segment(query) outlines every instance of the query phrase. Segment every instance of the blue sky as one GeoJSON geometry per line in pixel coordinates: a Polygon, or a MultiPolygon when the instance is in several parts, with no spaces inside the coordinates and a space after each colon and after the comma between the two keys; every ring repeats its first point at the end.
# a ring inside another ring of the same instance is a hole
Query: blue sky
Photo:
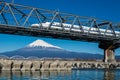
{"type": "MultiPolygon", "coordinates": [[[[60,12],[65,12],[74,14],[82,16],[85,16],[99,18],[104,20],[108,20],[114,22],[120,22],[120,9],[119,11],[120,5],[119,6],[120,0],[13,0],[16,2],[14,3],[21,4],[31,6],[42,8],[53,10],[58,10],[58,8],[60,12]]],[[[0,34],[0,52],[10,51],[11,50],[15,50],[23,47],[27,45],[37,39],[41,39],[46,41],[47,42],[57,46],[59,46],[67,50],[69,50],[79,52],[83,52],[96,53],[103,54],[103,50],[99,49],[97,43],[92,43],[76,41],[66,40],[62,40],[47,38],[39,38],[27,36],[8,35],[5,34],[0,34]]],[[[116,50],[116,54],[120,54],[120,48],[116,50]]],[[[12,0],[4,0],[9,2],[12,0]]]]}

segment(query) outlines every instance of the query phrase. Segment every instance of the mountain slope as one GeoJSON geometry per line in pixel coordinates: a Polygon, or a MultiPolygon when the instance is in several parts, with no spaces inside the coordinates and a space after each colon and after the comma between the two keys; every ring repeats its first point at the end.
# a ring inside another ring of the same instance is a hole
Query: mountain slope
{"type": "Polygon", "coordinates": [[[74,58],[89,59],[97,59],[95,58],[100,59],[104,58],[103,57],[102,55],[96,54],[82,53],[73,52],[67,51],[57,46],[52,45],[42,40],[38,40],[34,41],[33,43],[31,43],[25,47],[17,50],[3,53],[1,53],[1,55],[5,55],[10,57],[13,56],[18,55],[26,57],[34,56],[42,58],[42,57],[57,58],[55,57],[60,58],[74,58]]]}

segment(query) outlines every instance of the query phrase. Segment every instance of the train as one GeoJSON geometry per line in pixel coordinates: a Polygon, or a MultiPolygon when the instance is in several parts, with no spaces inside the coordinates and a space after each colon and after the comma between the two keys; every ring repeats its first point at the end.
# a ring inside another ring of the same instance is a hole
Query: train
{"type": "MultiPolygon", "coordinates": [[[[120,31],[115,31],[113,32],[112,30],[107,30],[106,32],[106,29],[101,29],[100,27],[100,29],[92,27],[82,26],[80,27],[79,25],[73,25],[72,27],[72,24],[62,23],[62,26],[61,23],[57,22],[53,22],[50,28],[54,30],[63,30],[64,29],[66,31],[79,32],[83,32],[84,30],[84,33],[99,34],[109,36],[114,36],[114,32],[115,32],[116,36],[119,37],[120,35],[120,31]],[[81,28],[82,27],[82,30],[81,28]]],[[[46,23],[36,24],[32,24],[31,27],[35,29],[35,28],[38,29],[42,24],[42,28],[45,29],[49,28],[49,27],[51,23],[52,22],[44,22],[46,23]]]]}

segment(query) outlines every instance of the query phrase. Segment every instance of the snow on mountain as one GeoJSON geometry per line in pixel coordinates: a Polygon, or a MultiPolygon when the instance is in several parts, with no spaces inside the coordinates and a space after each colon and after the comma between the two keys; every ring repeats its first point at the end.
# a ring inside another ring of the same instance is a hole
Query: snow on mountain
{"type": "Polygon", "coordinates": [[[25,57],[30,57],[32,56],[41,58],[45,57],[52,58],[74,58],[89,59],[96,59],[96,58],[100,59],[104,56],[96,54],[82,53],[73,52],[65,50],[57,46],[52,45],[42,40],[37,40],[31,43],[25,47],[21,48],[17,50],[7,52],[1,53],[0,54],[1,55],[5,55],[11,57],[17,55],[25,57]]]}
{"type": "Polygon", "coordinates": [[[28,45],[27,47],[32,47],[32,48],[36,47],[49,48],[54,48],[63,49],[57,46],[52,45],[42,40],[37,40],[33,42],[28,45]]]}

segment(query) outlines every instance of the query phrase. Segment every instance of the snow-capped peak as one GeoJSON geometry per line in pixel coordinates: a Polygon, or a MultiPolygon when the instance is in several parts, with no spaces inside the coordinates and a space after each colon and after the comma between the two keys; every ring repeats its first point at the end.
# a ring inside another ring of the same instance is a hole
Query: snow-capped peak
{"type": "Polygon", "coordinates": [[[28,45],[27,47],[42,47],[46,48],[49,47],[63,49],[57,46],[52,45],[42,40],[37,40],[33,42],[28,45]]]}

